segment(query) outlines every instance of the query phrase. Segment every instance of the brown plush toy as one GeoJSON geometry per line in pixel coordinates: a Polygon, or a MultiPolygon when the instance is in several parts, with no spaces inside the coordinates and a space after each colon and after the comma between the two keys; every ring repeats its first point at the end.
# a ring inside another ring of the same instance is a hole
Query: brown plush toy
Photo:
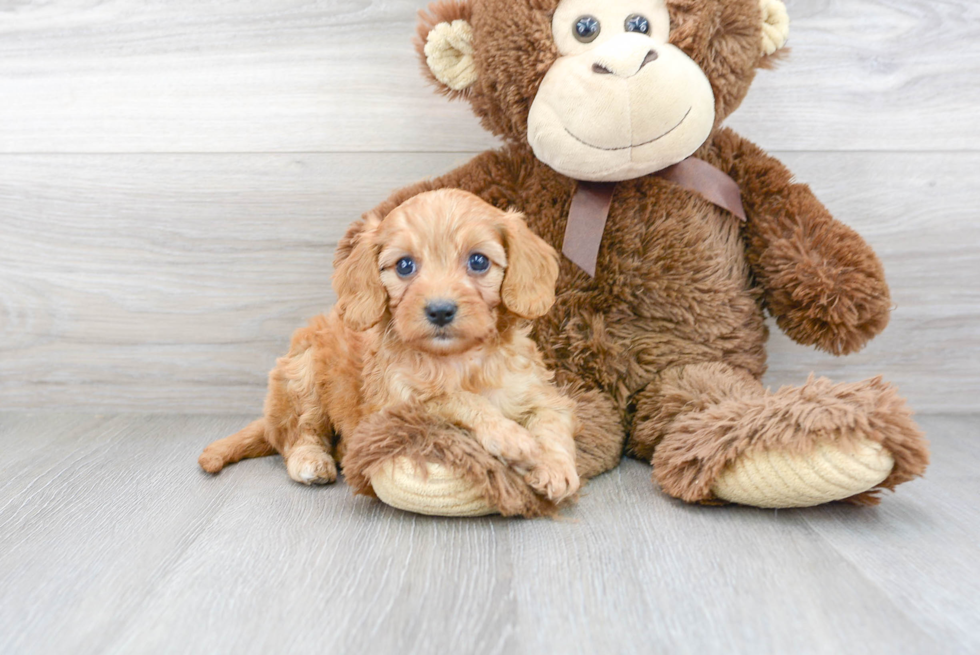
{"type": "MultiPolygon", "coordinates": [[[[533,336],[579,405],[578,468],[584,480],[618,464],[622,451],[653,463],[653,478],[669,495],[695,503],[735,502],[763,507],[809,506],[837,500],[873,505],[877,493],[921,475],[928,462],[927,446],[897,390],[879,378],[837,385],[821,377],[771,393],[759,382],[766,366],[766,311],[793,340],[839,355],[856,352],[887,325],[890,301],[881,263],[860,236],[840,222],[778,161],[722,125],[747,94],[757,69],[769,66],[789,33],[786,11],[780,0],[472,0],[435,3],[421,15],[418,47],[426,72],[445,94],[468,101],[484,126],[507,143],[438,178],[399,191],[371,213],[380,217],[407,198],[429,189],[458,186],[497,206],[523,211],[531,228],[563,253],[556,306],[535,324],[533,336]]],[[[415,511],[439,514],[496,512],[531,515],[553,510],[527,490],[519,476],[472,448],[467,436],[451,425],[417,425],[402,416],[381,415],[364,422],[343,465],[354,487],[415,511]]],[[[337,255],[341,262],[361,227],[353,225],[337,255]]]]}

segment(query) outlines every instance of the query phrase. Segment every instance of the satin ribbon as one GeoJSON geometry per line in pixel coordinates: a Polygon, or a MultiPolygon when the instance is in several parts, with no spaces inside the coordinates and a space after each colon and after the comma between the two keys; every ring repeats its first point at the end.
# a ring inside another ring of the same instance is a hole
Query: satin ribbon
{"type": "MultiPolygon", "coordinates": [[[[616,183],[605,183],[580,181],[570,207],[562,249],[563,254],[593,278],[595,275],[597,258],[616,183]]],[[[739,187],[730,176],[707,162],[693,157],[689,158],[655,173],[656,176],[699,194],[709,201],[744,221],[746,217],[739,187]]]]}

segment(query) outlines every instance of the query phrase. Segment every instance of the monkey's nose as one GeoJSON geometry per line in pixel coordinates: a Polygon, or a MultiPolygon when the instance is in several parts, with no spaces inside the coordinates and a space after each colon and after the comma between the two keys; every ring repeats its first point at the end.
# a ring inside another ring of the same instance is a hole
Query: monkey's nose
{"type": "Polygon", "coordinates": [[[451,301],[439,300],[428,303],[425,308],[425,313],[429,322],[439,327],[444,327],[453,321],[457,310],[457,305],[451,301]]]}
{"type": "Polygon", "coordinates": [[[656,60],[659,56],[656,50],[651,49],[647,54],[643,60],[640,65],[640,70],[646,65],[656,60]]]}
{"type": "Polygon", "coordinates": [[[613,60],[603,63],[597,62],[592,65],[592,71],[597,74],[614,74],[621,77],[630,77],[636,74],[646,65],[656,60],[659,56],[656,50],[650,49],[645,55],[643,59],[637,65],[635,60],[631,61],[629,57],[613,60]]]}

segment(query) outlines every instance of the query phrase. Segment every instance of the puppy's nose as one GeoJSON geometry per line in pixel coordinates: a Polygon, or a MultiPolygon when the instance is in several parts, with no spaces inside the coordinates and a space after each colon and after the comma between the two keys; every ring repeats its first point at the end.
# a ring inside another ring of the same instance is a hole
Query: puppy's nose
{"type": "Polygon", "coordinates": [[[439,300],[428,303],[425,308],[425,312],[429,322],[439,327],[445,326],[453,321],[457,310],[457,305],[451,301],[439,300]]]}

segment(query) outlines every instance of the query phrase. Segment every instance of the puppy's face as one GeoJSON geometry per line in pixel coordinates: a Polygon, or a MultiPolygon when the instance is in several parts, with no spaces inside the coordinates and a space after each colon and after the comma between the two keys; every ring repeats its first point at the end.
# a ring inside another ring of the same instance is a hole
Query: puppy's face
{"type": "Polygon", "coordinates": [[[379,232],[380,251],[378,261],[381,282],[387,293],[393,328],[403,342],[419,349],[440,354],[448,354],[466,350],[490,336],[495,330],[501,285],[508,262],[502,236],[494,221],[495,217],[482,206],[433,198],[423,198],[418,202],[396,209],[384,222],[379,232]]]}
{"type": "Polygon", "coordinates": [[[379,225],[367,228],[337,272],[338,307],[348,324],[361,329],[382,319],[387,308],[391,326],[398,338],[409,346],[438,356],[464,352],[495,334],[500,310],[508,310],[530,319],[544,314],[553,302],[558,269],[556,252],[528,229],[519,215],[502,211],[463,191],[441,190],[417,195],[391,212],[379,225]],[[359,257],[372,262],[371,268],[358,263],[359,257]]]}

